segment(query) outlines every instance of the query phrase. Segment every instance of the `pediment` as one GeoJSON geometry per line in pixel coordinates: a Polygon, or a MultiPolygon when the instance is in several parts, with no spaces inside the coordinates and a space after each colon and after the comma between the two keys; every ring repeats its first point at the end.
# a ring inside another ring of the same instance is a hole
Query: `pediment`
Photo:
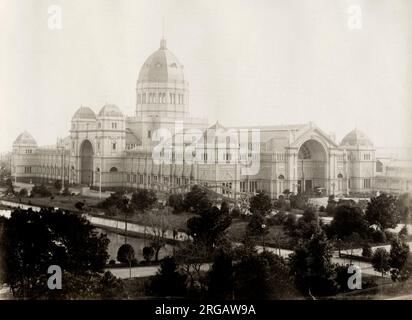
{"type": "Polygon", "coordinates": [[[302,133],[291,143],[291,147],[300,147],[305,141],[312,140],[316,140],[322,143],[325,147],[330,148],[338,148],[338,146],[329,136],[316,126],[315,125],[311,125],[307,130],[302,133]]]}

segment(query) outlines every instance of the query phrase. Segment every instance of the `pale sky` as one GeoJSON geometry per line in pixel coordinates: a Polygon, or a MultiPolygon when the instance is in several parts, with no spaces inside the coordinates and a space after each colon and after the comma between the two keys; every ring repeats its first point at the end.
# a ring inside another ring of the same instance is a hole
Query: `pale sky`
{"type": "Polygon", "coordinates": [[[412,147],[412,0],[223,0],[25,0],[0,0],[0,151],[8,151],[17,135],[25,130],[29,131],[40,145],[56,143],[56,138],[69,135],[70,118],[80,105],[91,106],[97,113],[105,102],[117,104],[127,115],[133,115],[135,107],[135,86],[139,70],[146,58],[159,47],[163,17],[168,47],[185,67],[185,76],[190,84],[190,111],[197,116],[207,116],[211,124],[218,119],[223,125],[248,126],[304,123],[313,120],[325,133],[335,132],[338,142],[348,132],[356,127],[366,133],[377,146],[412,147]],[[62,10],[62,30],[48,29],[48,8],[52,5],[59,5],[62,10]],[[350,29],[347,20],[354,16],[347,10],[354,5],[361,7],[362,21],[361,29],[350,29]]]}

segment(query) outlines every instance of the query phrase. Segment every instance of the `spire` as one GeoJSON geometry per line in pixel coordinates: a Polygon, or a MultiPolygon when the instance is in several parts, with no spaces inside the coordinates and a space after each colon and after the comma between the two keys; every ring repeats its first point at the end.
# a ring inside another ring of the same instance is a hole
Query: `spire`
{"type": "Polygon", "coordinates": [[[162,37],[160,43],[160,48],[162,49],[166,49],[165,31],[165,20],[163,16],[162,25],[162,37]]]}
{"type": "Polygon", "coordinates": [[[166,41],[163,37],[160,42],[160,48],[162,49],[166,49],[166,41]]]}

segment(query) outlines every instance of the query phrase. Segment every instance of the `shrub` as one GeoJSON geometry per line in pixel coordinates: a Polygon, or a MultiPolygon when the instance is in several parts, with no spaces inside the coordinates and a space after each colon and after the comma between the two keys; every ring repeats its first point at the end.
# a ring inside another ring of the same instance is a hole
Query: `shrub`
{"type": "Polygon", "coordinates": [[[275,225],[282,225],[286,223],[288,216],[285,212],[281,211],[280,210],[272,219],[275,225]]]}
{"type": "Polygon", "coordinates": [[[184,199],[182,194],[171,194],[169,197],[168,201],[168,205],[173,208],[174,213],[181,213],[184,209],[183,205],[184,199]]]}
{"type": "Polygon", "coordinates": [[[70,194],[70,192],[68,186],[66,185],[63,190],[62,195],[65,196],[69,196],[70,194]]]}
{"type": "Polygon", "coordinates": [[[135,253],[133,247],[129,244],[124,244],[118,249],[117,256],[117,260],[122,263],[128,264],[132,264],[136,259],[135,258],[135,253]]]}
{"type": "Polygon", "coordinates": [[[31,194],[32,196],[45,197],[49,197],[53,194],[47,189],[47,187],[43,184],[39,185],[35,185],[32,189],[31,194]]]}
{"type": "Polygon", "coordinates": [[[56,190],[60,191],[62,187],[62,183],[61,180],[56,180],[54,184],[54,186],[56,190]]]}
{"type": "Polygon", "coordinates": [[[372,250],[370,245],[369,244],[365,244],[362,249],[362,256],[368,258],[370,258],[372,255],[372,250]]]}
{"type": "Polygon", "coordinates": [[[85,204],[83,202],[79,201],[78,203],[77,201],[75,205],[74,205],[77,210],[82,211],[83,208],[85,204]]]}
{"type": "Polygon", "coordinates": [[[138,190],[132,194],[131,204],[137,209],[143,211],[150,208],[151,207],[155,204],[157,200],[157,196],[153,190],[141,189],[142,190],[138,190]]]}
{"type": "Polygon", "coordinates": [[[397,236],[397,234],[393,232],[389,231],[386,231],[384,232],[386,240],[385,242],[393,242],[391,241],[396,240],[397,236]]]}
{"type": "Polygon", "coordinates": [[[299,194],[291,196],[290,197],[290,201],[291,207],[295,209],[299,209],[303,210],[306,209],[308,202],[308,197],[305,195],[301,193],[299,193],[299,194]]]}
{"type": "Polygon", "coordinates": [[[150,286],[151,290],[154,295],[161,296],[170,296],[174,297],[179,296],[184,296],[186,292],[186,275],[180,274],[178,270],[178,267],[173,257],[167,257],[162,260],[158,273],[152,277],[152,279],[150,286]]]}
{"type": "Polygon", "coordinates": [[[237,207],[236,207],[232,209],[231,214],[232,217],[235,218],[239,217],[241,213],[239,208],[237,207]]]}
{"type": "Polygon", "coordinates": [[[150,246],[147,246],[143,248],[143,255],[144,259],[148,262],[150,262],[150,261],[153,257],[155,253],[155,252],[154,248],[150,246]]]}
{"type": "Polygon", "coordinates": [[[383,231],[379,230],[373,230],[371,236],[372,240],[377,243],[385,243],[387,239],[386,240],[386,235],[383,231]]]}

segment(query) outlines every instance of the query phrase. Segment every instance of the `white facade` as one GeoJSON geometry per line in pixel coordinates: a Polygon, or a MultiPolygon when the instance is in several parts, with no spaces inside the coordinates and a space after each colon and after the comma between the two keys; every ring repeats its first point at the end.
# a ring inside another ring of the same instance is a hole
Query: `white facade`
{"type": "Polygon", "coordinates": [[[360,130],[353,130],[338,144],[313,123],[281,126],[259,126],[247,128],[227,128],[218,123],[209,126],[207,120],[191,117],[189,113],[189,86],[184,77],[184,67],[166,47],[166,41],[162,40],[160,48],[147,59],[139,72],[136,89],[136,111],[134,116],[126,118],[116,105],[104,105],[97,115],[90,107],[80,107],[72,117],[70,136],[51,149],[39,148],[33,138],[26,133],[16,139],[13,149],[12,170],[18,180],[47,181],[64,178],[66,182],[97,187],[101,184],[103,188],[124,187],[134,188],[141,187],[169,190],[184,190],[195,184],[200,184],[227,196],[236,197],[241,193],[253,193],[263,188],[275,198],[285,190],[311,192],[320,187],[328,193],[370,192],[375,190],[375,150],[371,141],[360,130]]]}

